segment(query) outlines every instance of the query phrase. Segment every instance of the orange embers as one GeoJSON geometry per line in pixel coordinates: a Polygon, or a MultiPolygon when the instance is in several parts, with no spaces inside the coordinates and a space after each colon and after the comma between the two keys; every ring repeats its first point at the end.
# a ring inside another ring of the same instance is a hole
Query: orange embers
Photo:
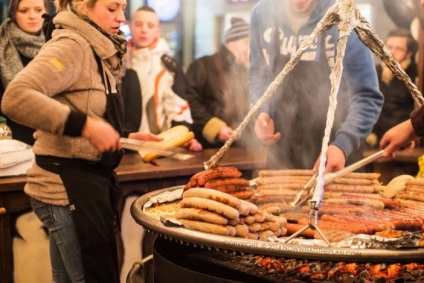
{"type": "Polygon", "coordinates": [[[345,264],[344,268],[350,273],[355,275],[359,272],[359,268],[357,264],[355,263],[347,263],[349,264],[345,264]]]}
{"type": "Polygon", "coordinates": [[[388,265],[384,264],[375,264],[377,265],[370,266],[367,268],[373,277],[391,279],[396,278],[400,276],[402,272],[402,266],[399,264],[392,264],[388,265]]]}
{"type": "Polygon", "coordinates": [[[329,270],[328,273],[328,277],[331,278],[343,274],[357,275],[358,274],[360,270],[358,264],[354,263],[349,263],[337,262],[339,263],[334,263],[334,267],[329,270]]]}
{"type": "Polygon", "coordinates": [[[291,259],[278,258],[258,256],[254,265],[272,273],[278,272],[285,274],[289,277],[295,275],[304,279],[308,278],[315,281],[336,280],[337,283],[342,278],[351,278],[350,282],[366,282],[360,279],[375,280],[383,279],[385,281],[401,278],[416,279],[422,279],[424,276],[424,264],[419,264],[415,263],[405,264],[398,263],[390,264],[353,263],[322,261],[314,261],[291,259]]]}
{"type": "Polygon", "coordinates": [[[268,271],[271,270],[278,270],[282,269],[282,270],[286,269],[284,267],[283,260],[281,259],[277,259],[269,257],[266,257],[264,258],[260,256],[258,256],[255,265],[260,266],[267,269],[268,271]]]}

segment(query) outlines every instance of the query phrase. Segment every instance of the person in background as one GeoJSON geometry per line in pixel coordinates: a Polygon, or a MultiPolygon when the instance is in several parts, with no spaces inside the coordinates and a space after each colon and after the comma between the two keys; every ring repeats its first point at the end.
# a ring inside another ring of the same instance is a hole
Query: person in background
{"type": "MultiPolygon", "coordinates": [[[[117,91],[117,78],[121,68],[121,60],[126,50],[127,42],[118,29],[125,19],[126,0],[56,0],[57,15],[52,18],[55,28],[46,38],[51,38],[37,55],[9,84],[4,94],[1,106],[2,112],[16,122],[36,129],[33,150],[36,156],[34,165],[27,172],[27,183],[23,191],[29,195],[33,210],[48,229],[53,282],[119,282],[119,271],[115,238],[116,234],[116,203],[120,193],[114,168],[118,165],[122,156],[121,141],[123,113],[121,96],[117,91]]],[[[158,141],[162,139],[150,133],[136,132],[129,134],[129,138],[158,141]]]]}
{"type": "MultiPolygon", "coordinates": [[[[124,58],[125,71],[122,80],[122,90],[125,108],[124,119],[124,132],[143,131],[158,134],[176,125],[184,125],[191,128],[192,119],[189,104],[184,98],[186,85],[184,73],[176,60],[168,55],[170,48],[165,39],[161,38],[161,28],[159,19],[154,9],[143,5],[132,14],[130,24],[131,38],[128,43],[128,51],[124,58]]],[[[123,264],[121,272],[121,282],[124,282],[133,263],[141,258],[141,245],[143,237],[143,229],[133,219],[130,212],[130,206],[138,196],[138,192],[126,192],[124,207],[122,213],[122,237],[124,252],[123,264]]],[[[202,145],[194,138],[184,146],[192,151],[202,151],[202,145]]]]}
{"type": "MultiPolygon", "coordinates": [[[[244,119],[250,108],[249,93],[247,83],[247,70],[249,58],[249,25],[242,19],[234,16],[231,20],[231,26],[226,32],[224,38],[224,42],[217,53],[199,58],[191,62],[186,72],[188,83],[187,97],[191,108],[194,122],[193,127],[196,136],[205,148],[216,147],[222,146],[230,137],[232,133],[244,119]]],[[[256,140],[252,132],[253,127],[248,126],[243,133],[242,137],[236,144],[248,146],[252,146],[256,140]]]]}
{"type": "MultiPolygon", "coordinates": [[[[48,11],[48,4],[47,0],[11,0],[8,6],[7,17],[0,26],[0,104],[2,99],[5,89],[16,75],[37,55],[45,41],[44,35],[42,31],[43,20],[42,15],[48,11]]],[[[16,219],[13,236],[13,281],[16,283],[46,282],[51,281],[50,266],[48,250],[48,236],[45,231],[43,223],[36,216],[33,211],[25,211],[16,215],[16,219]],[[29,273],[33,274],[28,278],[29,273]]],[[[18,140],[32,146],[35,140],[33,136],[34,130],[21,124],[16,123],[0,111],[0,116],[5,116],[7,119],[7,123],[11,130],[13,139],[18,140]]]]}
{"type": "MultiPolygon", "coordinates": [[[[124,122],[124,128],[125,132],[142,131],[158,134],[176,125],[182,124],[190,127],[192,121],[190,109],[188,102],[182,98],[185,94],[185,78],[182,70],[178,63],[167,54],[171,49],[165,39],[161,38],[161,29],[159,19],[153,8],[146,6],[142,6],[133,13],[130,24],[130,29],[132,37],[128,44],[128,51],[124,58],[125,69],[122,81],[122,91],[124,98],[125,113],[124,122]]],[[[193,151],[199,151],[203,149],[195,138],[186,146],[193,151]]]]}
{"type": "MultiPolygon", "coordinates": [[[[390,129],[385,133],[380,141],[379,146],[385,151],[384,156],[393,158],[396,150],[402,149],[406,147],[410,147],[416,139],[424,136],[424,107],[423,105],[418,108],[412,111],[409,119],[395,126],[390,129]]],[[[421,6],[424,6],[424,0],[420,1],[421,6]]],[[[420,18],[422,22],[422,16],[420,13],[420,18]]],[[[421,9],[421,14],[422,12],[424,9],[421,9]]]]}
{"type": "MultiPolygon", "coordinates": [[[[268,145],[267,167],[274,169],[313,169],[317,171],[324,133],[331,89],[329,77],[335,62],[337,41],[339,37],[337,26],[333,26],[318,37],[315,47],[311,46],[303,55],[301,59],[259,114],[255,123],[255,132],[263,144],[268,145]]],[[[309,35],[335,1],[329,0],[283,0],[279,1],[263,0],[254,7],[251,16],[249,87],[254,103],[264,94],[267,88],[291,58],[298,48],[302,38],[309,35]]],[[[345,165],[361,159],[363,154],[361,144],[370,133],[379,115],[383,101],[383,97],[378,88],[378,83],[371,51],[360,41],[354,31],[349,36],[344,59],[343,77],[337,99],[336,114],[326,158],[326,173],[342,169],[345,165]]]]}
{"type": "MultiPolygon", "coordinates": [[[[367,139],[368,144],[372,147],[377,146],[381,138],[386,131],[403,121],[407,120],[410,114],[414,109],[415,103],[413,98],[405,84],[395,76],[385,64],[383,63],[376,66],[379,82],[380,90],[383,94],[385,99],[379,118],[371,134],[367,139]]],[[[409,30],[401,28],[397,28],[389,32],[386,42],[386,45],[400,66],[410,78],[413,83],[418,75],[417,65],[415,61],[415,55],[418,45],[409,30]]]]}
{"type": "MultiPolygon", "coordinates": [[[[45,42],[45,38],[42,30],[43,20],[42,15],[47,12],[48,6],[47,0],[12,0],[9,5],[7,14],[8,18],[0,25],[0,104],[5,89],[15,76],[19,72],[36,56],[45,42]]],[[[10,127],[14,139],[21,141],[32,146],[34,144],[33,129],[17,123],[11,120],[6,116],[8,125],[10,127]]],[[[1,111],[0,116],[5,116],[1,111]]]]}

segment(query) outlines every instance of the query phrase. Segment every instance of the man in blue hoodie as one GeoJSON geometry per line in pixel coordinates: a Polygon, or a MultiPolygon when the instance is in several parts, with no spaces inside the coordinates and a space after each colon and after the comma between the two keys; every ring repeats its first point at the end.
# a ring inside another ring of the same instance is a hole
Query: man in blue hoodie
{"type": "MultiPolygon", "coordinates": [[[[331,90],[330,73],[335,63],[337,41],[339,37],[337,26],[333,26],[319,36],[317,43],[306,51],[298,63],[259,114],[255,124],[255,131],[261,142],[269,146],[267,161],[267,167],[273,169],[316,169],[322,146],[331,90]]],[[[327,11],[336,1],[332,0],[262,0],[254,7],[251,18],[249,85],[252,102],[256,102],[265,92],[267,88],[298,48],[302,39],[310,35],[327,11]]],[[[326,172],[341,170],[347,163],[351,163],[362,158],[361,144],[371,131],[378,118],[383,102],[383,97],[378,88],[378,82],[371,51],[360,41],[354,31],[349,36],[344,59],[343,75],[337,99],[337,107],[327,157],[326,172]]]]}

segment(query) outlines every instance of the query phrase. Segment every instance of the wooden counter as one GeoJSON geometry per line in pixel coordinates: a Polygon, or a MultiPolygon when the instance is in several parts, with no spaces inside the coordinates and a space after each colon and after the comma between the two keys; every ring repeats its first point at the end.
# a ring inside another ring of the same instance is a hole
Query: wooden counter
{"type": "MultiPolygon", "coordinates": [[[[185,161],[180,161],[168,158],[160,159],[157,160],[158,166],[143,163],[139,155],[134,153],[125,154],[123,159],[116,171],[118,175],[123,192],[123,197],[119,205],[121,211],[126,197],[132,194],[142,194],[150,191],[183,184],[187,182],[192,175],[204,169],[204,162],[208,161],[210,157],[216,153],[217,149],[208,149],[201,152],[195,153],[193,158],[185,161]]],[[[13,267],[12,238],[11,231],[13,216],[23,211],[30,209],[29,197],[24,194],[23,189],[26,181],[26,177],[8,177],[4,178],[0,178],[0,275],[0,283],[12,283],[13,267]]],[[[219,163],[219,166],[232,166],[238,168],[248,179],[255,170],[263,168],[265,164],[265,154],[261,151],[249,152],[240,148],[230,148],[219,163]]]]}
{"type": "MultiPolygon", "coordinates": [[[[154,190],[184,184],[188,181],[191,176],[204,169],[204,162],[208,161],[212,156],[216,153],[217,149],[207,149],[201,152],[192,153],[195,157],[186,161],[179,161],[169,158],[156,160],[159,166],[154,166],[150,164],[144,164],[141,160],[138,154],[127,154],[116,171],[118,175],[120,183],[123,189],[124,197],[135,193],[139,195],[154,190]]],[[[260,169],[264,167],[265,163],[265,156],[264,151],[250,152],[240,148],[230,148],[219,163],[219,166],[232,166],[237,168],[244,173],[244,177],[250,178],[249,174],[256,169],[260,169]]]]}

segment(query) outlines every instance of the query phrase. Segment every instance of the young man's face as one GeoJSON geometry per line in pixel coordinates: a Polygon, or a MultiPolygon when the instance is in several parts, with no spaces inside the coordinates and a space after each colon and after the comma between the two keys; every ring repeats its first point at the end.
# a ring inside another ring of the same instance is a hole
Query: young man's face
{"type": "Polygon", "coordinates": [[[156,13],[148,11],[138,11],[133,14],[131,21],[130,27],[132,38],[133,43],[136,48],[145,48],[151,46],[159,38],[161,33],[160,24],[159,20],[156,13]]]}
{"type": "Polygon", "coordinates": [[[316,0],[287,0],[292,11],[296,13],[304,13],[308,11],[312,5],[316,0]]]}
{"type": "Polygon", "coordinates": [[[229,49],[233,52],[236,57],[236,61],[240,64],[247,67],[249,62],[249,37],[245,37],[245,38],[238,39],[234,41],[227,42],[226,44],[229,49]]]}
{"type": "Polygon", "coordinates": [[[410,58],[412,54],[408,50],[407,44],[408,42],[406,37],[396,36],[390,36],[386,41],[386,45],[394,57],[399,63],[405,60],[410,58]]]}

